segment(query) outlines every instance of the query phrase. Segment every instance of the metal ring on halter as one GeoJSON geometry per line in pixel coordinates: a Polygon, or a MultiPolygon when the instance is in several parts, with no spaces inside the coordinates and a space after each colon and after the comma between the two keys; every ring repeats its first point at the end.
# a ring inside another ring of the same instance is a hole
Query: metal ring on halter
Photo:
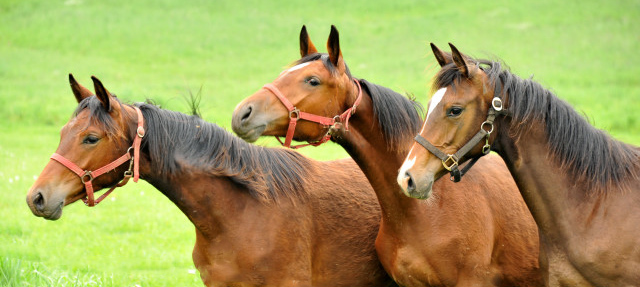
{"type": "Polygon", "coordinates": [[[81,180],[83,184],[87,182],[91,182],[93,180],[93,176],[91,171],[85,170],[85,171],[84,175],[81,176],[81,180]],[[85,180],[85,176],[86,177],[90,178],[87,180],[85,180]]]}
{"type": "Polygon", "coordinates": [[[143,127],[141,126],[138,127],[136,132],[137,132],[138,137],[143,138],[145,134],[145,131],[143,127]]]}
{"type": "Polygon", "coordinates": [[[289,118],[292,119],[299,119],[300,117],[300,111],[296,108],[294,106],[294,109],[290,111],[289,112],[289,118]],[[292,117],[293,114],[295,114],[295,117],[292,117]]]}
{"type": "Polygon", "coordinates": [[[454,167],[458,166],[458,158],[453,154],[449,154],[447,158],[444,160],[442,160],[442,163],[445,169],[446,169],[449,171],[451,171],[454,167]],[[450,161],[451,161],[451,164],[449,165],[446,164],[450,161]]]}
{"type": "Polygon", "coordinates": [[[494,128],[493,123],[486,121],[484,121],[481,125],[481,129],[486,131],[489,134],[491,134],[494,128]],[[488,125],[490,126],[490,130],[487,131],[487,130],[483,128],[485,127],[483,126],[488,125]]]}
{"type": "Polygon", "coordinates": [[[340,128],[340,125],[342,125],[341,119],[342,121],[342,119],[340,115],[335,115],[337,116],[334,116],[332,120],[333,120],[333,124],[330,126],[329,127],[329,131],[334,130],[336,130],[340,128]]]}
{"type": "Polygon", "coordinates": [[[501,99],[497,97],[494,97],[492,101],[492,107],[497,111],[501,111],[503,108],[503,104],[501,99]]]}

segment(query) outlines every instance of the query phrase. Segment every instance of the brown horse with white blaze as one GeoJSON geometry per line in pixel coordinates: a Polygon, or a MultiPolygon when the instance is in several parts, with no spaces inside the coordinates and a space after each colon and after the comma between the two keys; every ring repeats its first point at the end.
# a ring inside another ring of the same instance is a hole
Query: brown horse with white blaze
{"type": "MultiPolygon", "coordinates": [[[[640,286],[640,156],[640,148],[617,141],[592,126],[567,103],[531,79],[523,79],[502,68],[499,62],[469,58],[460,53],[456,47],[450,44],[454,62],[441,62],[442,68],[436,76],[434,85],[438,99],[432,101],[429,114],[407,160],[408,167],[398,176],[407,178],[401,186],[410,193],[428,193],[432,184],[447,173],[438,154],[458,154],[461,149],[459,161],[480,157],[490,148],[504,159],[519,188],[520,192],[538,225],[541,239],[541,258],[547,258],[541,263],[548,265],[550,286],[640,286]]],[[[444,53],[434,47],[435,58],[443,58],[444,53]]]]}
{"type": "Polygon", "coordinates": [[[373,190],[362,173],[351,159],[323,162],[314,161],[289,150],[260,147],[246,143],[223,129],[199,118],[161,109],[150,104],[123,104],[106,90],[100,81],[93,77],[96,95],[78,84],[70,74],[71,87],[79,104],[72,118],[62,129],[59,148],[29,191],[26,201],[34,214],[52,220],[60,218],[63,207],[85,197],[88,205],[96,205],[103,197],[94,200],[92,191],[118,185],[122,179],[139,177],[149,182],[173,202],[195,226],[196,238],[192,259],[206,286],[396,286],[380,264],[373,246],[379,226],[380,212],[373,190]]]}
{"type": "Polygon", "coordinates": [[[292,139],[317,143],[330,139],[344,147],[358,164],[373,186],[383,213],[380,229],[376,241],[376,250],[385,269],[401,286],[543,286],[543,277],[538,265],[538,238],[535,224],[502,160],[497,156],[479,160],[478,165],[483,167],[483,172],[471,171],[458,185],[448,181],[435,183],[433,195],[425,201],[404,196],[395,180],[412,138],[419,130],[422,121],[417,103],[387,88],[351,76],[342,56],[337,29],[332,26],[327,46],[328,54],[318,53],[304,26],[300,34],[300,50],[302,58],[278,76],[274,81],[241,102],[234,111],[232,128],[241,137],[252,142],[262,135],[286,136],[285,144],[292,139]],[[296,121],[291,130],[291,117],[296,121]]]}

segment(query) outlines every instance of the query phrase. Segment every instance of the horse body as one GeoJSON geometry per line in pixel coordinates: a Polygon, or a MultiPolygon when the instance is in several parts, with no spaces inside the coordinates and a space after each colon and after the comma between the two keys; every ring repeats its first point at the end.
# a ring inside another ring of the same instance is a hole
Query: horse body
{"type": "MultiPolygon", "coordinates": [[[[473,138],[478,129],[485,129],[487,144],[504,159],[540,230],[541,264],[548,267],[550,286],[638,286],[640,282],[640,231],[637,227],[640,220],[640,149],[620,142],[592,126],[569,105],[531,79],[522,79],[502,68],[499,62],[473,59],[462,54],[452,45],[452,58],[432,45],[433,52],[443,68],[436,76],[434,89],[440,89],[443,96],[434,106],[432,113],[425,122],[420,135],[446,154],[453,154],[473,138]],[[490,123],[491,115],[497,115],[494,123],[490,123]]],[[[431,184],[447,172],[438,157],[415,143],[406,160],[413,165],[398,176],[410,179],[401,185],[408,192],[428,193],[431,184]]],[[[482,155],[482,142],[471,149],[459,162],[482,155]]]]}
{"type": "MultiPolygon", "coordinates": [[[[418,200],[404,196],[395,179],[407,151],[410,136],[418,132],[421,118],[410,100],[385,88],[360,80],[354,84],[343,61],[338,46],[337,32],[333,27],[328,43],[329,55],[317,54],[303,26],[300,39],[302,58],[295,67],[283,72],[272,84],[301,111],[330,118],[351,107],[356,111],[348,121],[332,127],[324,127],[313,122],[298,121],[294,136],[297,140],[316,141],[324,136],[329,128],[332,140],[344,147],[361,168],[376,192],[382,211],[382,218],[376,242],[376,250],[385,269],[401,286],[541,286],[543,279],[538,264],[538,240],[535,224],[517,191],[515,184],[501,159],[495,156],[480,160],[483,172],[472,171],[458,185],[448,181],[435,182],[432,196],[426,200],[418,200]],[[358,86],[362,86],[362,97],[358,96],[358,86]]],[[[287,131],[287,114],[281,103],[277,102],[271,90],[262,89],[239,104],[234,112],[233,130],[243,138],[251,141],[262,135],[284,136],[287,131]]]]}
{"type": "Polygon", "coordinates": [[[206,173],[178,178],[181,182],[188,181],[193,183],[180,187],[189,194],[180,194],[181,201],[199,203],[198,207],[181,207],[196,227],[196,241],[193,254],[193,260],[207,286],[225,286],[230,282],[252,282],[256,285],[283,286],[387,286],[379,283],[385,276],[384,271],[377,267],[375,254],[367,244],[372,244],[376,231],[379,209],[371,203],[369,190],[352,188],[353,196],[342,196],[344,186],[352,186],[354,181],[361,183],[362,175],[348,159],[311,165],[312,172],[316,174],[307,184],[318,187],[323,186],[323,190],[315,190],[309,186],[300,186],[301,189],[313,190],[315,194],[307,199],[294,202],[284,200],[276,204],[267,204],[257,201],[247,194],[237,195],[235,184],[224,178],[216,178],[206,173]],[[350,212],[351,208],[357,208],[356,213],[350,212]],[[325,177],[330,175],[331,181],[327,181],[325,177]],[[199,194],[189,199],[190,194],[199,194]],[[355,229],[364,229],[360,232],[354,232],[355,229]]]}
{"type": "MultiPolygon", "coordinates": [[[[380,210],[370,185],[352,159],[318,163],[292,151],[252,146],[216,126],[198,118],[160,109],[147,103],[139,106],[146,121],[146,134],[143,139],[140,160],[140,177],[148,181],[176,204],[195,226],[196,234],[193,260],[206,286],[390,286],[394,284],[380,265],[373,245],[379,224],[380,210]]],[[[84,91],[76,115],[63,129],[58,153],[88,169],[96,167],[126,151],[126,147],[135,136],[135,113],[132,106],[122,104],[114,97],[96,88],[97,98],[84,91]],[[116,132],[109,132],[109,125],[113,125],[116,132]],[[110,103],[109,108],[104,107],[105,100],[110,103]]],[[[69,204],[84,196],[85,190],[79,180],[57,162],[51,161],[29,191],[27,202],[35,215],[51,219],[60,218],[63,205],[69,204]]],[[[125,167],[121,166],[115,170],[93,180],[97,190],[117,183],[125,167]]],[[[103,86],[95,79],[96,86],[103,86]]]]}

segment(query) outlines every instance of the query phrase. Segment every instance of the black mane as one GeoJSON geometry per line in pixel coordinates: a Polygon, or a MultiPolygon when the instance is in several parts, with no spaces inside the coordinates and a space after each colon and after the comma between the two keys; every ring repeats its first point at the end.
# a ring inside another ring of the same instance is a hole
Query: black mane
{"type": "Polygon", "coordinates": [[[406,97],[388,88],[371,83],[361,78],[359,81],[364,91],[371,96],[373,104],[374,114],[378,121],[385,139],[387,141],[389,150],[402,151],[409,147],[414,136],[420,131],[423,121],[424,109],[420,103],[412,99],[406,97]]]}
{"type": "MultiPolygon", "coordinates": [[[[510,134],[515,137],[516,141],[532,127],[538,125],[543,125],[547,135],[548,157],[556,159],[575,184],[583,184],[588,191],[598,190],[603,191],[614,185],[624,184],[626,180],[638,178],[640,167],[640,154],[637,148],[614,139],[605,132],[594,127],[570,105],[531,79],[523,79],[503,68],[500,62],[484,60],[473,60],[489,78],[489,84],[492,90],[499,84],[502,88],[502,96],[511,119],[510,134]]],[[[455,87],[463,77],[454,64],[452,63],[443,67],[436,77],[434,86],[438,89],[449,86],[455,87]]]]}
{"type": "MultiPolygon", "coordinates": [[[[177,112],[160,109],[150,103],[135,104],[140,108],[145,119],[146,131],[141,148],[149,153],[153,170],[166,176],[170,176],[195,168],[201,171],[207,171],[212,176],[227,177],[234,182],[245,187],[254,198],[264,201],[276,201],[282,197],[292,199],[306,197],[304,178],[313,171],[309,159],[296,152],[286,149],[261,147],[247,143],[218,126],[207,122],[196,116],[190,116],[177,112]]],[[[114,122],[94,96],[81,102],[76,112],[89,107],[91,123],[100,123],[111,134],[118,134],[114,122]]],[[[137,117],[133,114],[124,116],[134,119],[137,117]]]]}

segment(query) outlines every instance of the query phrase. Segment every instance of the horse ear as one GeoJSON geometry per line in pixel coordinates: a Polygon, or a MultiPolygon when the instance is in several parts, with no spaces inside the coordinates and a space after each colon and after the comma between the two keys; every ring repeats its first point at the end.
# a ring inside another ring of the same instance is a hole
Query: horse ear
{"type": "Polygon", "coordinates": [[[465,56],[463,56],[453,44],[449,43],[450,46],[452,50],[452,54],[453,60],[456,65],[463,76],[468,77],[469,77],[469,67],[466,61],[465,60],[465,56]]]}
{"type": "Polygon", "coordinates": [[[100,100],[104,108],[109,112],[111,111],[111,96],[107,89],[106,89],[98,78],[92,75],[92,79],[94,83],[94,90],[95,88],[97,98],[100,100]]]}
{"type": "Polygon", "coordinates": [[[313,54],[318,52],[316,48],[312,42],[311,41],[306,29],[306,25],[303,25],[300,34],[300,49],[301,57],[304,57],[310,54],[313,54]]]}
{"type": "Polygon", "coordinates": [[[430,43],[430,45],[436,59],[441,67],[445,66],[447,64],[452,62],[451,56],[448,55],[437,47],[434,43],[430,43]]]}
{"type": "Polygon", "coordinates": [[[327,44],[328,54],[329,52],[329,58],[331,62],[334,66],[340,70],[344,70],[344,62],[343,60],[339,42],[339,35],[338,31],[334,25],[332,25],[331,30],[327,44]]]}
{"type": "Polygon", "coordinates": [[[93,95],[94,93],[90,91],[90,90],[79,84],[75,79],[71,73],[69,75],[69,82],[73,93],[78,103],[79,103],[84,99],[93,95]]]}

